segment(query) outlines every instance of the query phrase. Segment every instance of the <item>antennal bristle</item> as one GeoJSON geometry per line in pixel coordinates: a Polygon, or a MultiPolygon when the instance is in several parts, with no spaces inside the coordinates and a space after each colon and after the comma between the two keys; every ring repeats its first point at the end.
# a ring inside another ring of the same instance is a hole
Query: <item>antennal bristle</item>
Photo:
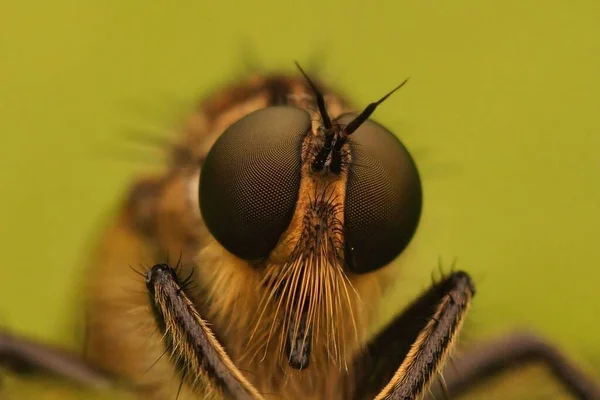
{"type": "Polygon", "coordinates": [[[325,106],[325,102],[323,94],[319,91],[315,84],[301,67],[298,62],[294,62],[307,81],[314,93],[316,97],[317,105],[322,118],[324,127],[328,130],[332,128],[331,120],[328,114],[325,106]]]}
{"type": "Polygon", "coordinates": [[[344,137],[351,134],[363,124],[372,114],[379,105],[395,92],[403,86],[408,82],[408,78],[377,101],[369,104],[355,119],[348,123],[342,132],[342,136],[344,137]]]}

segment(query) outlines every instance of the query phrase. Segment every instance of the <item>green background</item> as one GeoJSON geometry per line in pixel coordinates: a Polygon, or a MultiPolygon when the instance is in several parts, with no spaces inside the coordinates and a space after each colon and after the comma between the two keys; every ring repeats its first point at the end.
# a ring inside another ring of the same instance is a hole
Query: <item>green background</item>
{"type": "Polygon", "coordinates": [[[411,82],[379,108],[375,117],[396,132],[413,152],[423,174],[425,193],[424,219],[393,295],[387,299],[382,318],[388,318],[428,284],[440,258],[446,272],[452,263],[472,273],[478,288],[468,327],[468,337],[485,337],[518,327],[528,327],[545,335],[600,374],[600,250],[600,180],[600,117],[600,1],[470,1],[292,2],[114,1],[56,1],[50,2],[2,2],[0,21],[0,196],[0,325],[16,332],[68,346],[76,337],[73,327],[80,280],[88,249],[128,185],[140,174],[161,164],[161,152],[133,146],[125,138],[128,131],[145,131],[160,134],[175,131],[195,100],[220,84],[245,75],[250,66],[294,72],[293,60],[318,67],[324,78],[350,96],[359,106],[375,100],[409,75],[411,82]]]}

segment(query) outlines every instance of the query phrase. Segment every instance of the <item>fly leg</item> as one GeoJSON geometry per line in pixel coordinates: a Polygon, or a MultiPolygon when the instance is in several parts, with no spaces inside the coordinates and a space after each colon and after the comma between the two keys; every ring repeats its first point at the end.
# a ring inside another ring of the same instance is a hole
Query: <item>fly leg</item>
{"type": "MultiPolygon", "coordinates": [[[[477,384],[505,371],[531,363],[540,363],[548,367],[555,379],[559,382],[576,398],[582,400],[600,400],[600,386],[567,358],[564,354],[551,344],[532,334],[523,332],[515,332],[504,337],[478,346],[469,351],[452,363],[448,364],[443,373],[446,390],[452,399],[466,393],[477,384]]],[[[440,394],[441,389],[437,388],[433,393],[432,398],[443,398],[440,394]]]]}
{"type": "Polygon", "coordinates": [[[432,286],[401,313],[368,344],[365,352],[361,353],[354,361],[354,373],[346,385],[352,392],[351,399],[400,399],[405,400],[421,398],[428,389],[434,377],[443,365],[458,333],[475,290],[470,278],[465,272],[454,272],[432,286]]]}
{"type": "Polygon", "coordinates": [[[98,389],[104,389],[113,386],[116,379],[99,370],[77,356],[66,351],[41,344],[31,340],[15,336],[5,332],[0,332],[0,369],[5,368],[19,375],[41,375],[57,377],[87,387],[98,389]]]}
{"type": "Polygon", "coordinates": [[[233,398],[237,400],[263,400],[262,396],[252,384],[246,380],[240,371],[234,364],[210,328],[208,323],[198,312],[178,281],[174,270],[166,264],[157,264],[148,271],[146,279],[146,284],[155,318],[163,336],[166,349],[176,363],[181,379],[204,396],[210,394],[221,393],[227,398],[233,398]]]}

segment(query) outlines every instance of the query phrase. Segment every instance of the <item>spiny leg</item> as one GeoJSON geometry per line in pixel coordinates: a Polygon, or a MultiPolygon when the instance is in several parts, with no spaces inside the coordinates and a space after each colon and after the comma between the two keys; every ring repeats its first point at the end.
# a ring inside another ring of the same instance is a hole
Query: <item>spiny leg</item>
{"type": "MultiPolygon", "coordinates": [[[[525,332],[516,332],[502,338],[478,346],[453,362],[448,364],[443,373],[446,389],[452,398],[466,393],[477,384],[501,372],[530,363],[537,362],[548,366],[554,377],[575,397],[582,400],[600,400],[600,386],[596,383],[581,370],[570,362],[557,348],[536,336],[525,332]]],[[[432,398],[441,398],[439,388],[432,393],[432,398]]]]}
{"type": "Polygon", "coordinates": [[[365,351],[354,362],[353,380],[348,387],[354,387],[353,399],[374,398],[379,399],[400,399],[404,400],[420,398],[429,387],[434,376],[442,366],[457,334],[475,290],[469,276],[463,272],[455,272],[446,277],[440,282],[435,284],[411,304],[384,329],[370,341],[365,351]]]}
{"type": "Polygon", "coordinates": [[[174,360],[182,378],[192,387],[201,391],[206,390],[207,385],[214,391],[221,392],[229,398],[234,398],[238,400],[263,400],[262,396],[245,378],[229,357],[209,327],[207,321],[202,318],[178,281],[175,271],[166,264],[157,264],[148,271],[146,281],[154,314],[164,339],[166,347],[174,360]]]}
{"type": "Polygon", "coordinates": [[[69,382],[96,389],[105,389],[115,386],[115,378],[90,365],[85,361],[77,356],[66,351],[41,344],[28,339],[15,336],[5,332],[0,332],[0,366],[20,375],[43,375],[61,378],[69,382]]]}

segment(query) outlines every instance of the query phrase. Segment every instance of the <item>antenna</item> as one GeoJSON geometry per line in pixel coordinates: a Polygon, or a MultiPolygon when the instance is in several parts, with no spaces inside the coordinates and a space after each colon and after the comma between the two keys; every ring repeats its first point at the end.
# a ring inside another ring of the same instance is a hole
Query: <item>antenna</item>
{"type": "Polygon", "coordinates": [[[375,102],[370,103],[356,118],[346,125],[342,132],[343,137],[350,135],[368,119],[379,105],[395,92],[407,83],[409,78],[407,78],[400,84],[385,95],[382,98],[375,102]]]}
{"type": "Polygon", "coordinates": [[[332,123],[330,118],[327,112],[323,95],[318,89],[314,83],[306,73],[301,67],[297,61],[295,63],[297,67],[303,75],[307,81],[311,88],[315,94],[318,108],[321,115],[322,121],[323,119],[323,124],[326,130],[330,130],[332,127],[332,123]]]}

